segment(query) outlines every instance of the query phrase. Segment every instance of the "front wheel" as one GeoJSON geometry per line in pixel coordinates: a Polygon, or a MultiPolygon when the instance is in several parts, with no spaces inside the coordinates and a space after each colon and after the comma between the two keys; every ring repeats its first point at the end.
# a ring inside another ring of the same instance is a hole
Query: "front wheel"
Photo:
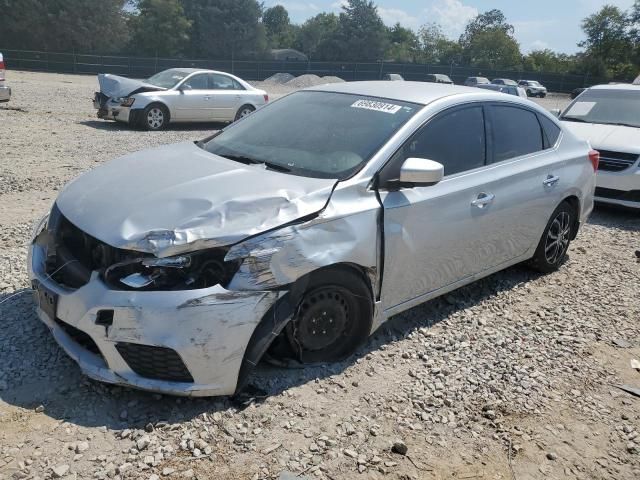
{"type": "Polygon", "coordinates": [[[142,125],[146,130],[155,131],[163,130],[167,125],[169,121],[169,114],[167,108],[162,105],[153,104],[146,107],[143,113],[142,119],[142,125]]]}
{"type": "Polygon", "coordinates": [[[554,212],[551,217],[547,225],[533,257],[530,262],[531,267],[544,273],[549,273],[558,270],[566,256],[572,236],[572,232],[575,224],[575,211],[568,202],[562,202],[554,212]]]}
{"type": "Polygon", "coordinates": [[[295,359],[303,364],[310,364],[340,361],[352,354],[366,339],[371,331],[373,311],[370,292],[360,276],[348,270],[320,272],[312,277],[307,288],[298,305],[295,316],[286,326],[285,333],[290,352],[295,359]]]}

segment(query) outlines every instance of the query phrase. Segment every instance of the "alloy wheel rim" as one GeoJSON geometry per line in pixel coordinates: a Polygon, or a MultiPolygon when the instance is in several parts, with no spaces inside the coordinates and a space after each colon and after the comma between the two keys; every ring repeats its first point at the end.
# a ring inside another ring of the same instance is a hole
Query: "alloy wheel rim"
{"type": "Polygon", "coordinates": [[[157,108],[153,108],[148,112],[147,119],[148,124],[151,128],[156,129],[161,127],[164,121],[164,115],[161,109],[157,108]]]}
{"type": "Polygon", "coordinates": [[[568,248],[571,230],[570,215],[566,212],[560,212],[554,219],[549,227],[545,244],[545,257],[548,263],[553,264],[557,264],[564,256],[568,248]]]}
{"type": "Polygon", "coordinates": [[[243,118],[251,114],[252,112],[252,110],[248,108],[246,108],[242,110],[240,114],[240,118],[243,118]]]}

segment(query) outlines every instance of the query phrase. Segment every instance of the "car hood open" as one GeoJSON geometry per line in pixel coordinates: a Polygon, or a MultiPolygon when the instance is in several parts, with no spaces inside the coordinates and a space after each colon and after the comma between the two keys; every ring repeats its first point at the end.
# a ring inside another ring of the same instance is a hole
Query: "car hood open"
{"type": "Polygon", "coordinates": [[[563,121],[563,125],[579,138],[589,141],[592,147],[596,149],[634,154],[636,153],[640,155],[640,128],[613,125],[609,125],[563,121]]]}
{"type": "Polygon", "coordinates": [[[137,93],[149,91],[160,91],[165,90],[164,88],[149,84],[141,80],[132,79],[110,74],[98,74],[98,80],[101,92],[105,95],[112,98],[125,97],[137,93]]]}
{"type": "Polygon", "coordinates": [[[145,252],[164,257],[201,249],[234,244],[246,238],[295,221],[321,211],[326,205],[337,182],[333,179],[321,179],[296,176],[269,170],[260,165],[247,165],[214,155],[191,143],[180,143],[131,154],[112,161],[82,175],[65,187],[56,201],[61,213],[73,224],[88,234],[116,248],[145,252]]]}

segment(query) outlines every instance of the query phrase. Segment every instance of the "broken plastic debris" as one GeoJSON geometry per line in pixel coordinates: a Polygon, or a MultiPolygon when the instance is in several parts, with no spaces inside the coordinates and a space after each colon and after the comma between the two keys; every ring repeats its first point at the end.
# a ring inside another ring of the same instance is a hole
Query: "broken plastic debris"
{"type": "Polygon", "coordinates": [[[635,359],[631,359],[630,362],[631,368],[636,369],[634,370],[640,371],[640,361],[639,361],[635,359]]]}
{"type": "Polygon", "coordinates": [[[132,288],[142,288],[147,286],[153,283],[154,279],[150,276],[144,275],[140,273],[134,273],[130,275],[121,279],[120,278],[120,282],[132,288]]]}

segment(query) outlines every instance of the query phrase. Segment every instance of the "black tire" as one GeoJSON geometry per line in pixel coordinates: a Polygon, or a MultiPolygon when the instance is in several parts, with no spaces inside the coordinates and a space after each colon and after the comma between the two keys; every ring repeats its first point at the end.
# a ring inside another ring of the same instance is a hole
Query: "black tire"
{"type": "Polygon", "coordinates": [[[576,220],[576,213],[574,209],[568,202],[564,201],[555,209],[544,231],[534,255],[528,264],[533,268],[544,273],[550,273],[559,269],[565,258],[572,238],[576,220]]]}
{"type": "Polygon", "coordinates": [[[140,120],[142,128],[151,131],[157,131],[164,130],[169,123],[170,117],[167,107],[159,103],[155,103],[148,106],[144,109],[143,114],[140,120]]]}
{"type": "Polygon", "coordinates": [[[329,269],[312,275],[297,306],[295,315],[285,328],[285,335],[292,353],[296,360],[303,364],[326,363],[340,361],[352,354],[368,337],[371,330],[373,312],[371,294],[361,276],[349,269],[329,269]]]}
{"type": "Polygon", "coordinates": [[[531,97],[533,94],[531,90],[527,90],[526,93],[528,97],[531,97]]]}
{"type": "Polygon", "coordinates": [[[237,121],[249,115],[255,111],[255,108],[251,105],[243,105],[236,113],[234,121],[237,121]]]}

